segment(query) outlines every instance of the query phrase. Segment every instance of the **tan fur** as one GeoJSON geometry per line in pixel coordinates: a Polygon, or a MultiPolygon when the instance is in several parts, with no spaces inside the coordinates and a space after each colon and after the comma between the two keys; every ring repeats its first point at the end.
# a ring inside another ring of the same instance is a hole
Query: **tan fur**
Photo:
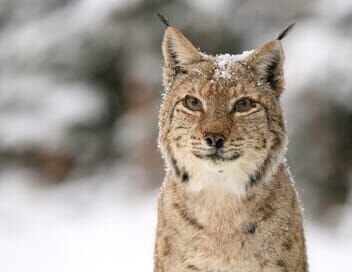
{"type": "Polygon", "coordinates": [[[166,163],[166,174],[158,205],[158,223],[155,250],[155,272],[197,271],[212,272],[227,272],[288,271],[303,272],[308,271],[300,205],[284,159],[287,137],[279,99],[284,86],[283,75],[283,52],[280,40],[275,40],[243,56],[236,56],[230,59],[225,56],[210,56],[200,53],[176,28],[168,27],[165,33],[163,44],[164,65],[163,78],[165,93],[160,112],[159,146],[166,163]],[[210,151],[204,139],[205,133],[217,133],[224,136],[224,145],[221,149],[221,159],[210,159],[206,156],[210,151]],[[256,103],[248,112],[233,112],[234,103],[245,96],[256,103]],[[183,101],[187,94],[197,98],[202,102],[203,111],[193,111],[184,106],[183,101]]]}

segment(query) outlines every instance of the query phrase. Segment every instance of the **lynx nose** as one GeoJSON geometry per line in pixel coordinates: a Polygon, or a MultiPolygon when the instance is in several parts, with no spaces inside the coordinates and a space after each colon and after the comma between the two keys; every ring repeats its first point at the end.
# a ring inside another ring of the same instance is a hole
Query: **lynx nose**
{"type": "Polygon", "coordinates": [[[223,135],[216,133],[205,133],[204,136],[204,138],[207,144],[210,146],[214,147],[219,148],[223,147],[225,139],[223,135]]]}

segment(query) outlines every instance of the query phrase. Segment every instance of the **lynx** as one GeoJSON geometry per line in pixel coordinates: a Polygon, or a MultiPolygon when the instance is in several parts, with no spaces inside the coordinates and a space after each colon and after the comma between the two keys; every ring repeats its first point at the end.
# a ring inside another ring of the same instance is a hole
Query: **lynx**
{"type": "Polygon", "coordinates": [[[284,57],[281,41],[288,29],[273,40],[254,50],[238,55],[225,54],[213,56],[202,53],[175,27],[167,26],[162,43],[162,51],[164,59],[163,80],[165,91],[160,111],[159,126],[159,147],[166,164],[166,173],[158,204],[158,222],[155,248],[154,271],[159,272],[199,271],[204,272],[232,272],[287,271],[303,272],[308,270],[300,204],[284,158],[287,142],[287,135],[280,100],[284,87],[283,65],[284,57]]]}

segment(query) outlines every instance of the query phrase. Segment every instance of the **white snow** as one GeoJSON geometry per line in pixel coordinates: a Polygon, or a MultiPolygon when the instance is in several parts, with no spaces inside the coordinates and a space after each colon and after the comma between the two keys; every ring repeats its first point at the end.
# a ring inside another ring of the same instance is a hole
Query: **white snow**
{"type": "Polygon", "coordinates": [[[202,54],[203,59],[208,59],[213,60],[217,63],[216,69],[214,73],[214,78],[216,79],[220,79],[220,78],[228,80],[229,79],[233,76],[232,71],[233,73],[233,66],[238,62],[243,60],[250,55],[253,51],[254,50],[249,50],[251,51],[245,51],[240,54],[219,54],[215,56],[211,56],[204,54],[202,54]]]}
{"type": "Polygon", "coordinates": [[[103,97],[93,86],[79,82],[72,82],[68,83],[60,82],[55,82],[53,78],[36,75],[25,75],[14,78],[1,78],[0,85],[0,135],[2,135],[0,142],[0,147],[5,148],[22,148],[26,146],[57,147],[64,146],[68,131],[72,125],[93,123],[103,116],[104,112],[105,102],[103,97]]]}
{"type": "MultiPolygon", "coordinates": [[[[156,217],[155,212],[157,192],[143,196],[132,192],[122,186],[126,184],[125,177],[135,181],[139,175],[129,176],[118,168],[116,172],[104,170],[93,178],[73,181],[69,184],[50,189],[37,186],[37,179],[33,173],[24,171],[1,173],[0,178],[0,254],[1,258],[0,271],[11,272],[34,271],[38,272],[51,271],[55,272],[100,271],[152,271],[153,248],[156,217]]],[[[137,173],[136,169],[128,169],[132,173],[137,173]]]]}
{"type": "MultiPolygon", "coordinates": [[[[11,169],[0,174],[0,254],[1,258],[0,271],[11,272],[33,271],[37,272],[56,271],[75,272],[80,271],[91,272],[130,271],[128,272],[152,271],[153,263],[153,253],[156,223],[156,211],[157,191],[141,194],[136,192],[137,184],[129,183],[129,188],[124,187],[128,180],[139,180],[144,175],[136,169],[130,169],[125,166],[117,166],[115,170],[103,169],[93,177],[79,180],[73,180],[66,184],[51,188],[44,188],[37,185],[38,179],[31,171],[11,169]]],[[[347,271],[350,266],[350,258],[352,250],[352,238],[350,233],[352,210],[350,206],[343,211],[343,217],[338,228],[328,229],[323,229],[320,225],[314,224],[308,220],[306,227],[309,263],[311,272],[347,271]]]]}

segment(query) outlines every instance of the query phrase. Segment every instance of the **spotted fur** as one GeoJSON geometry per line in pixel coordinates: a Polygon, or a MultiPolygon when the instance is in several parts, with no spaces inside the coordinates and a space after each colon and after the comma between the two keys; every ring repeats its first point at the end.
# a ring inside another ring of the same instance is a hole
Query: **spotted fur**
{"type": "Polygon", "coordinates": [[[287,138],[286,128],[280,103],[280,96],[284,88],[283,69],[284,56],[280,39],[269,42],[257,49],[240,56],[210,56],[200,53],[180,31],[173,27],[168,27],[165,32],[162,48],[164,57],[163,80],[165,91],[160,111],[159,126],[159,147],[166,164],[166,173],[158,205],[158,223],[155,250],[155,272],[197,271],[208,272],[232,272],[287,271],[303,272],[308,271],[300,205],[284,160],[287,138]],[[224,142],[222,147],[216,150],[208,144],[204,137],[210,133],[223,136],[224,142]],[[200,110],[194,111],[186,107],[184,102],[187,95],[197,98],[202,104],[200,110]],[[251,108],[244,112],[236,111],[235,103],[243,97],[252,100],[251,108]]]}

